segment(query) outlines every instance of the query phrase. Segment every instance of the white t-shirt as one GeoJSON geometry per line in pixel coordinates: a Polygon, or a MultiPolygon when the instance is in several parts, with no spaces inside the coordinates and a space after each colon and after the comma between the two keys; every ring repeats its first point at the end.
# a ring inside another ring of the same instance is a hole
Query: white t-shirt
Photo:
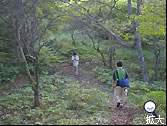
{"type": "Polygon", "coordinates": [[[76,55],[74,56],[72,56],[73,64],[73,66],[78,66],[79,62],[78,64],[79,57],[76,55]]]}

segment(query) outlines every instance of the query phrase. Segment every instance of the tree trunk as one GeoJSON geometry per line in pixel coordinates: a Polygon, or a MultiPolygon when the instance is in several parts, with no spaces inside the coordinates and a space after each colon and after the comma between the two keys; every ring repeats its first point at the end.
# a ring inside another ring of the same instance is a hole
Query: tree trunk
{"type": "MultiPolygon", "coordinates": [[[[34,61],[34,72],[35,80],[36,84],[35,82],[34,98],[34,107],[40,106],[39,95],[39,77],[38,73],[39,67],[38,54],[39,53],[35,51],[36,49],[36,38],[35,34],[36,34],[39,28],[37,19],[37,9],[36,2],[37,2],[36,0],[32,0],[32,10],[33,8],[32,13],[33,20],[32,21],[32,26],[30,27],[33,27],[32,30],[33,31],[31,35],[32,35],[31,39],[32,45],[32,49],[33,49],[32,53],[33,53],[35,58],[34,61]]],[[[39,47],[40,49],[40,44],[39,47]]]]}
{"type": "Polygon", "coordinates": [[[131,0],[128,0],[128,13],[130,17],[132,14],[132,9],[131,4],[131,0]]]}
{"type": "MultiPolygon", "coordinates": [[[[132,22],[132,25],[134,29],[135,33],[135,41],[134,39],[135,43],[134,41],[136,53],[138,60],[139,66],[140,64],[140,68],[142,75],[144,83],[145,82],[149,82],[149,78],[147,68],[146,69],[143,53],[141,43],[140,34],[138,30],[137,32],[138,22],[139,21],[135,21],[131,18],[132,22]]],[[[137,15],[140,15],[141,9],[141,0],[137,0],[137,15]]],[[[128,13],[131,14],[132,14],[131,5],[131,0],[128,0],[128,13]]],[[[129,16],[131,17],[131,15],[129,16]]]]}
{"type": "Polygon", "coordinates": [[[100,48],[99,41],[98,42],[98,47],[96,49],[95,44],[95,42],[93,38],[88,34],[87,34],[90,39],[91,39],[93,46],[93,47],[99,54],[100,52],[100,56],[101,55],[104,66],[106,66],[106,62],[105,58],[103,54],[99,48],[100,48]]]}
{"type": "Polygon", "coordinates": [[[158,48],[158,44],[157,46],[158,43],[155,37],[155,35],[153,35],[153,39],[154,45],[153,44],[154,48],[154,61],[155,59],[154,64],[154,79],[155,81],[159,80],[157,79],[158,71],[158,67],[160,60],[160,50],[158,48]]]}
{"type": "Polygon", "coordinates": [[[103,54],[99,48],[95,49],[98,51],[96,52],[99,52],[102,58],[102,59],[104,66],[106,66],[106,62],[103,54]]]}
{"type": "Polygon", "coordinates": [[[36,83],[35,87],[34,96],[34,105],[35,107],[40,106],[39,95],[39,74],[38,73],[39,69],[39,65],[38,56],[39,55],[35,54],[34,65],[34,74],[36,83]]]}
{"type": "Polygon", "coordinates": [[[35,84],[32,77],[30,72],[29,69],[28,64],[23,51],[22,47],[20,47],[20,49],[21,55],[25,65],[27,74],[31,85],[32,85],[32,89],[34,92],[35,88],[35,84]]]}
{"type": "Polygon", "coordinates": [[[38,84],[36,84],[34,94],[34,107],[36,107],[40,106],[39,97],[39,93],[38,84]]]}
{"type": "Polygon", "coordinates": [[[108,60],[109,68],[112,69],[112,58],[111,49],[109,49],[108,54],[108,60]]]}
{"type": "Polygon", "coordinates": [[[136,30],[138,23],[136,22],[134,22],[135,36],[135,45],[136,53],[138,60],[138,64],[139,62],[141,72],[143,77],[143,81],[145,82],[149,82],[149,79],[147,69],[145,65],[144,56],[143,55],[141,43],[140,36],[139,32],[136,30]]]}
{"type": "Polygon", "coordinates": [[[114,56],[115,51],[111,46],[108,52],[108,60],[109,68],[112,69],[113,69],[114,63],[114,59],[115,61],[114,56]]]}
{"type": "MultiPolygon", "coordinates": [[[[154,57],[154,81],[157,81],[159,79],[157,78],[158,72],[158,67],[160,60],[160,49],[158,47],[158,41],[155,34],[153,34],[153,43],[154,57]]],[[[154,25],[154,15],[153,17],[153,23],[154,25]]],[[[154,26],[153,25],[153,30],[154,30],[154,26]]]]}
{"type": "Polygon", "coordinates": [[[74,47],[76,47],[76,43],[74,38],[74,34],[75,30],[74,29],[71,33],[72,43],[74,47]]]}
{"type": "Polygon", "coordinates": [[[35,88],[35,84],[33,80],[33,79],[29,70],[28,64],[26,59],[24,53],[22,46],[20,34],[20,28],[17,23],[18,23],[17,21],[14,31],[16,40],[18,44],[18,50],[20,53],[21,58],[23,61],[25,65],[27,74],[31,85],[32,85],[32,88],[33,92],[35,88]]]}

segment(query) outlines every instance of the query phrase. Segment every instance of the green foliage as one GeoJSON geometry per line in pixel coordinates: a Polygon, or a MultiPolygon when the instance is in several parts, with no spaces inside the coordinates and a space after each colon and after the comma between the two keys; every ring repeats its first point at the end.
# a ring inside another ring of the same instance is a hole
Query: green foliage
{"type": "MultiPolygon", "coordinates": [[[[37,19],[41,19],[42,21],[39,29],[41,33],[49,23],[50,19],[56,19],[49,26],[49,28],[46,33],[42,38],[41,42],[47,42],[47,45],[42,48],[39,55],[40,65],[39,72],[41,76],[40,79],[40,94],[41,108],[32,108],[33,98],[33,92],[30,86],[25,84],[25,88],[11,89],[10,85],[0,86],[0,113],[0,124],[4,125],[8,124],[12,124],[16,125],[20,124],[25,125],[66,124],[82,124],[86,125],[98,123],[99,117],[102,122],[107,123],[104,118],[100,118],[103,114],[108,112],[109,101],[108,100],[108,95],[96,89],[88,87],[86,82],[79,83],[69,78],[63,77],[63,78],[56,74],[49,76],[47,75],[54,69],[53,64],[64,63],[70,60],[74,50],[79,56],[82,61],[81,64],[86,66],[89,68],[97,64],[102,56],[92,49],[92,44],[86,34],[84,33],[90,30],[93,35],[95,40],[97,40],[100,33],[101,37],[108,36],[104,29],[100,28],[92,21],[88,24],[85,24],[89,27],[82,27],[82,22],[86,23],[87,17],[82,16],[79,12],[73,10],[67,3],[63,3],[60,1],[45,1],[37,3],[37,19]],[[70,28],[76,27],[74,36],[76,47],[72,44],[73,41],[70,35],[70,28]],[[78,22],[79,26],[72,26],[75,20],[71,14],[78,18],[78,22]],[[57,19],[58,14],[63,14],[62,18],[57,19]]],[[[113,42],[116,43],[114,36],[111,40],[107,41],[105,46],[104,41],[100,42],[100,48],[106,58],[107,52],[104,48],[109,45],[116,49],[115,61],[118,60],[123,60],[124,66],[127,70],[131,78],[131,83],[130,83],[128,103],[129,104],[138,109],[142,109],[143,103],[147,100],[152,100],[156,102],[158,106],[157,111],[162,117],[166,117],[166,99],[165,95],[166,91],[166,82],[160,81],[148,83],[140,82],[141,74],[140,67],[137,62],[136,53],[134,49],[122,48],[113,44],[113,42]]],[[[141,14],[140,16],[133,15],[134,19],[139,21],[139,26],[137,30],[139,30],[142,42],[144,43],[143,53],[148,67],[149,75],[152,80],[154,73],[153,67],[154,62],[153,58],[153,49],[144,46],[146,42],[151,48],[153,44],[152,42],[154,34],[158,39],[158,47],[164,42],[166,25],[166,6],[166,0],[155,1],[148,0],[147,2],[143,2],[141,14]]],[[[118,0],[115,6],[118,9],[113,9],[109,17],[108,15],[111,9],[108,5],[112,5],[113,7],[115,1],[102,0],[101,2],[94,2],[86,0],[78,1],[71,0],[70,4],[75,7],[81,12],[87,15],[88,14],[80,5],[89,10],[89,11],[99,22],[107,16],[107,19],[101,22],[107,29],[111,29],[127,41],[134,41],[134,31],[131,26],[131,22],[128,22],[128,15],[127,0],[118,0]],[[101,4],[105,2],[106,4],[101,4]]],[[[0,83],[4,83],[9,81],[13,82],[17,79],[17,75],[25,73],[25,67],[12,64],[16,59],[17,62],[17,44],[14,40],[13,30],[4,23],[4,20],[0,19],[1,26],[0,28],[1,36],[11,40],[0,40],[0,83]]],[[[112,83],[112,71],[106,68],[100,67],[96,67],[91,74],[95,74],[95,78],[100,81],[101,84],[107,85],[110,87],[112,83]]],[[[159,80],[166,80],[166,67],[163,62],[160,62],[158,76],[159,80]]],[[[143,111],[135,117],[135,124],[141,124],[145,115],[143,111]]],[[[137,4],[136,0],[132,0],[132,10],[136,14],[137,4]]],[[[33,64],[28,62],[30,71],[33,75],[33,64]]],[[[166,52],[166,47],[161,53],[165,60],[166,52]]],[[[30,6],[30,1],[25,6],[30,6]]],[[[4,19],[8,20],[8,15],[4,19]]]]}
{"type": "Polygon", "coordinates": [[[147,35],[153,34],[156,35],[165,35],[166,33],[165,28],[166,28],[165,24],[166,20],[165,9],[162,5],[162,2],[166,3],[165,2],[164,0],[159,3],[156,2],[156,1],[149,3],[152,4],[150,3],[155,4],[157,5],[155,6],[145,6],[142,8],[143,12],[143,15],[140,15],[139,18],[140,23],[139,28],[140,33],[147,35]]]}
{"type": "MultiPolygon", "coordinates": [[[[138,108],[142,109],[145,102],[149,100],[155,101],[160,108],[159,107],[158,111],[160,111],[160,112],[165,110],[166,104],[165,105],[166,100],[165,93],[166,89],[166,85],[165,83],[167,82],[161,82],[161,81],[148,84],[148,83],[137,81],[135,81],[130,83],[130,87],[128,91],[128,101],[129,101],[128,103],[133,106],[140,107],[138,108]]],[[[163,112],[162,112],[163,114],[165,113],[163,112]]]]}
{"type": "Polygon", "coordinates": [[[10,66],[6,67],[8,66],[2,66],[4,67],[0,67],[0,83],[9,81],[14,82],[17,77],[17,76],[20,72],[20,68],[18,66],[14,66],[8,67],[10,66]]]}
{"type": "Polygon", "coordinates": [[[101,83],[106,84],[111,86],[112,84],[112,78],[113,80],[112,75],[113,72],[109,69],[101,67],[95,67],[92,71],[96,74],[97,78],[98,81],[99,79],[101,83]]]}
{"type": "Polygon", "coordinates": [[[102,117],[100,115],[109,111],[110,103],[108,99],[110,97],[106,94],[96,89],[90,88],[83,82],[83,84],[79,84],[79,83],[69,78],[60,78],[59,74],[55,74],[50,76],[44,75],[41,77],[40,86],[40,107],[34,108],[32,106],[33,96],[33,92],[31,88],[28,84],[24,84],[24,88],[11,89],[11,93],[9,96],[7,92],[1,92],[2,97],[0,99],[0,113],[1,119],[0,124],[13,124],[18,125],[16,124],[29,125],[38,124],[42,125],[55,124],[74,124],[72,125],[79,124],[94,124],[98,123],[98,119],[100,118],[104,124],[108,122],[102,117]]]}
{"type": "MultiPolygon", "coordinates": [[[[136,60],[136,55],[133,55],[136,53],[135,50],[131,49],[128,49],[120,47],[121,48],[116,48],[116,60],[126,60],[124,61],[129,60],[129,61],[132,60],[136,60]],[[121,51],[120,52],[120,50],[121,50],[121,51]]],[[[125,63],[125,65],[126,65],[126,64],[125,63]]]]}
{"type": "Polygon", "coordinates": [[[164,111],[165,113],[166,109],[166,93],[162,91],[152,91],[154,92],[147,93],[147,99],[149,99],[155,102],[156,104],[157,102],[157,111],[159,112],[160,111],[164,111]]]}
{"type": "Polygon", "coordinates": [[[140,66],[138,64],[132,63],[130,65],[130,69],[132,69],[137,72],[140,72],[140,66]]]}
{"type": "Polygon", "coordinates": [[[154,101],[157,105],[156,113],[159,115],[163,118],[167,117],[166,116],[166,82],[156,81],[158,82],[150,83],[150,84],[143,82],[137,81],[135,81],[130,83],[131,86],[128,91],[128,104],[131,106],[136,107],[136,108],[139,112],[135,115],[134,119],[134,123],[137,124],[145,124],[145,121],[144,116],[145,118],[147,114],[148,115],[149,114],[144,111],[143,106],[146,101],[150,100],[154,101]]]}
{"type": "Polygon", "coordinates": [[[58,58],[52,53],[51,52],[49,48],[45,46],[41,49],[39,56],[39,60],[42,61],[41,65],[44,66],[44,65],[48,65],[48,67],[50,63],[54,63],[58,62],[58,58]]]}

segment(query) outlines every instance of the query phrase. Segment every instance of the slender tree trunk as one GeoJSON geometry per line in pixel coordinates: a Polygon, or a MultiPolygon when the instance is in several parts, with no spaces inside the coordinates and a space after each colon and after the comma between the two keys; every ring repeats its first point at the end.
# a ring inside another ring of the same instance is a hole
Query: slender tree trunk
{"type": "MultiPolygon", "coordinates": [[[[155,34],[153,34],[153,42],[154,56],[154,81],[157,81],[158,70],[158,66],[160,61],[160,49],[158,47],[158,41],[155,34]]],[[[153,25],[154,23],[154,13],[153,15],[153,25]]],[[[154,29],[154,24],[153,26],[153,31],[154,29]]]]}
{"type": "Polygon", "coordinates": [[[100,55],[101,55],[104,66],[106,66],[106,62],[103,54],[99,48],[95,49],[97,50],[97,53],[98,51],[100,55]]]}
{"type": "MultiPolygon", "coordinates": [[[[139,66],[140,64],[140,68],[142,75],[144,83],[145,82],[149,82],[149,78],[147,68],[146,69],[143,53],[141,43],[140,34],[138,30],[137,32],[138,22],[139,21],[134,21],[131,17],[132,23],[132,25],[134,29],[135,33],[135,41],[134,39],[135,43],[134,41],[136,53],[138,60],[139,66]]],[[[140,15],[141,9],[141,0],[137,0],[137,15],[140,15]]],[[[128,0],[128,12],[130,15],[130,17],[132,13],[131,6],[131,0],[128,0]]]]}
{"type": "Polygon", "coordinates": [[[108,60],[109,68],[112,69],[113,69],[113,68],[114,64],[113,66],[114,62],[114,55],[115,51],[114,48],[110,47],[109,51],[108,52],[108,60]]]}
{"type": "Polygon", "coordinates": [[[93,46],[94,49],[101,55],[103,64],[104,64],[105,67],[106,65],[106,61],[104,56],[100,49],[99,40],[98,43],[98,47],[96,49],[94,39],[88,34],[87,34],[90,39],[91,39],[93,46]]]}
{"type": "Polygon", "coordinates": [[[100,54],[101,55],[104,66],[106,66],[106,61],[104,56],[100,49],[100,44],[98,39],[98,47],[96,49],[100,54]]]}
{"type": "Polygon", "coordinates": [[[33,92],[35,89],[35,82],[34,82],[30,72],[29,69],[28,64],[23,51],[22,47],[20,45],[20,49],[21,55],[25,65],[27,74],[29,79],[30,83],[32,86],[33,92]]]}
{"type": "Polygon", "coordinates": [[[34,105],[35,107],[40,106],[39,95],[39,74],[38,73],[39,69],[39,65],[38,56],[36,53],[35,56],[36,59],[34,59],[34,74],[36,83],[35,87],[34,96],[34,105]]]}
{"type": "Polygon", "coordinates": [[[33,18],[32,22],[32,26],[31,27],[33,28],[31,28],[33,32],[32,33],[32,39],[31,37],[32,47],[33,51],[32,51],[34,55],[35,59],[34,60],[34,70],[35,82],[37,83],[35,83],[34,98],[34,107],[40,106],[39,95],[39,73],[38,75],[39,67],[38,54],[39,53],[35,51],[36,49],[36,38],[35,34],[37,33],[38,29],[39,25],[38,27],[37,12],[36,14],[37,9],[36,2],[37,2],[36,0],[32,0],[32,5],[33,9],[32,14],[33,18]]]}
{"type": "Polygon", "coordinates": [[[72,43],[76,48],[76,42],[74,38],[74,34],[75,30],[74,29],[71,33],[72,43]]]}
{"type": "Polygon", "coordinates": [[[158,48],[158,43],[156,39],[155,35],[153,35],[153,39],[154,45],[153,44],[154,48],[154,61],[155,59],[154,64],[154,80],[157,81],[158,70],[158,66],[160,61],[160,50],[158,48]]]}
{"type": "Polygon", "coordinates": [[[128,0],[128,13],[130,17],[132,14],[132,9],[131,4],[131,0],[128,0]]]}
{"type": "Polygon", "coordinates": [[[142,73],[144,83],[145,82],[149,82],[149,79],[147,69],[145,65],[145,63],[143,53],[141,44],[140,35],[138,31],[136,30],[138,23],[136,22],[134,22],[135,36],[135,44],[136,54],[138,58],[138,62],[140,66],[140,69],[142,73]]]}
{"type": "Polygon", "coordinates": [[[111,47],[108,52],[108,60],[109,68],[112,69],[112,54],[111,47]]]}
{"type": "Polygon", "coordinates": [[[15,37],[17,41],[18,45],[18,47],[20,54],[21,58],[23,61],[25,65],[27,74],[31,85],[32,85],[32,89],[34,92],[35,88],[35,81],[34,83],[33,79],[29,70],[28,64],[24,54],[21,41],[20,34],[20,30],[21,26],[20,28],[18,24],[17,23],[19,22],[17,22],[14,30],[15,32],[15,37]]]}
{"type": "MultiPolygon", "coordinates": [[[[140,65],[140,67],[142,74],[144,82],[149,82],[149,77],[147,69],[145,65],[145,63],[142,49],[140,36],[139,31],[136,30],[136,29],[138,26],[138,22],[137,20],[134,24],[135,34],[135,40],[136,44],[135,49],[136,47],[136,52],[138,59],[138,61],[140,65]]],[[[137,15],[140,15],[141,9],[141,0],[137,0],[137,15]]]]}

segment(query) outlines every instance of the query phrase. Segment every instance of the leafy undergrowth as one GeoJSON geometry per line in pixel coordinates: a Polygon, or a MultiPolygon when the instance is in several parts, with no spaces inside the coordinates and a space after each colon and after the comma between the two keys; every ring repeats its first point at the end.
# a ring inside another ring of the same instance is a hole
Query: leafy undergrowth
{"type": "MultiPolygon", "coordinates": [[[[159,120],[158,124],[166,124],[166,82],[164,81],[158,81],[151,84],[150,82],[150,84],[138,81],[135,81],[131,83],[131,86],[128,91],[128,102],[129,106],[132,106],[136,108],[135,111],[136,111],[133,119],[133,123],[135,124],[144,125],[147,123],[146,118],[148,116],[152,116],[152,113],[148,113],[144,111],[143,106],[146,101],[150,100],[155,102],[156,104],[156,111],[155,109],[156,114],[162,118],[161,123],[159,120]]],[[[153,122],[157,123],[157,120],[153,119],[153,122]]],[[[152,120],[151,118],[150,120],[152,120]]]]}
{"type": "Polygon", "coordinates": [[[81,125],[102,124],[107,124],[111,119],[106,119],[105,115],[109,115],[110,113],[109,107],[111,104],[108,99],[109,99],[108,94],[102,92],[94,88],[88,87],[86,82],[81,84],[69,78],[60,78],[58,74],[56,74],[49,76],[42,76],[40,84],[40,107],[33,108],[33,92],[31,88],[26,82],[22,88],[11,89],[11,94],[5,92],[1,92],[1,96],[0,101],[0,125],[29,125],[34,124],[49,125],[68,125],[77,124],[81,125]]]}
{"type": "Polygon", "coordinates": [[[146,125],[146,117],[147,115],[151,116],[151,114],[144,111],[143,107],[144,103],[148,100],[153,100],[157,105],[156,113],[163,118],[162,122],[166,125],[166,82],[160,81],[154,82],[150,84],[138,81],[131,81],[130,86],[131,86],[128,90],[128,100],[126,109],[122,111],[115,109],[110,100],[114,98],[108,95],[112,92],[105,93],[105,91],[100,90],[102,86],[106,85],[109,87],[107,91],[111,90],[111,86],[108,74],[98,74],[96,78],[100,81],[100,84],[95,82],[86,76],[92,77],[92,74],[97,72],[93,70],[93,73],[86,71],[83,70],[81,75],[78,79],[74,79],[71,73],[72,72],[70,67],[62,67],[63,70],[66,76],[59,75],[59,73],[50,76],[46,75],[41,76],[40,81],[40,107],[33,108],[33,92],[31,88],[26,82],[23,86],[24,87],[10,88],[7,89],[11,91],[1,90],[5,88],[3,87],[0,88],[1,92],[0,93],[0,125],[33,125],[37,124],[42,125],[90,125],[99,124],[103,125],[112,124],[125,124],[146,125]],[[84,72],[89,73],[87,76],[83,75],[84,72]],[[131,123],[129,123],[131,119],[131,123]],[[123,121],[127,121],[126,123],[123,121]]]}

